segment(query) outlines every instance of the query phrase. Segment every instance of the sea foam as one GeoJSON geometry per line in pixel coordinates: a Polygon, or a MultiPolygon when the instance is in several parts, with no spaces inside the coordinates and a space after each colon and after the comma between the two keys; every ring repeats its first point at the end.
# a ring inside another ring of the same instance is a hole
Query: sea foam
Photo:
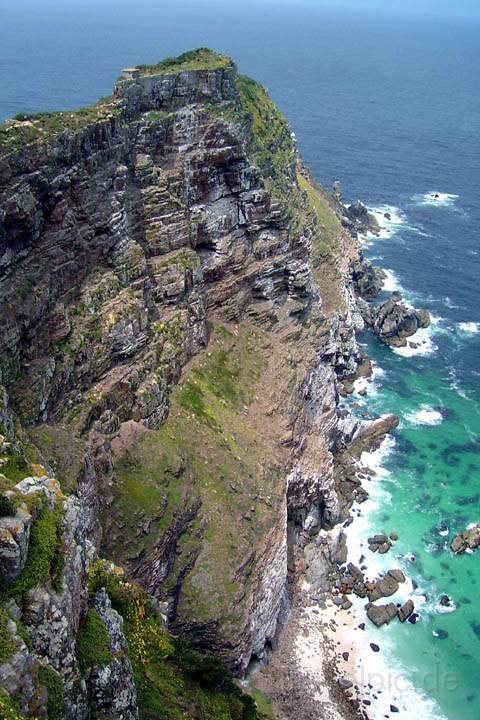
{"type": "Polygon", "coordinates": [[[477,334],[480,330],[480,322],[458,322],[458,328],[461,332],[471,334],[477,334]]]}
{"type": "MultiPolygon", "coordinates": [[[[364,632],[352,632],[351,638],[356,650],[355,674],[364,694],[370,701],[368,716],[371,720],[380,720],[391,715],[390,705],[394,704],[399,710],[397,717],[409,720],[416,716],[426,720],[446,720],[435,701],[413,685],[409,677],[409,669],[401,665],[396,658],[395,638],[387,633],[382,633],[381,652],[372,655],[370,641],[378,642],[378,630],[367,624],[364,632]]],[[[392,498],[385,485],[392,475],[384,463],[395,446],[395,439],[388,434],[376,450],[362,453],[359,465],[371,469],[376,474],[365,485],[370,497],[360,506],[356,502],[352,508],[360,510],[353,523],[345,529],[347,540],[348,560],[359,565],[361,554],[368,555],[368,575],[374,578],[387,571],[391,567],[392,557],[367,552],[367,537],[377,530],[372,524],[372,516],[376,516],[380,507],[387,507],[392,498]]],[[[418,610],[426,603],[426,596],[422,594],[419,588],[414,588],[411,579],[407,576],[406,582],[401,585],[393,598],[394,602],[402,603],[412,597],[418,610]]],[[[353,624],[365,621],[365,600],[351,596],[353,604],[351,612],[354,619],[353,624]]],[[[408,568],[406,563],[403,568],[407,575],[408,568]]],[[[404,564],[397,558],[399,567],[404,564]]]]}
{"type": "Polygon", "coordinates": [[[386,292],[402,291],[403,289],[395,274],[393,270],[385,268],[384,270],[385,276],[382,287],[386,292]]]}
{"type": "Polygon", "coordinates": [[[359,236],[361,241],[364,245],[370,245],[379,239],[389,239],[396,231],[407,222],[406,217],[402,210],[396,207],[387,205],[383,205],[376,207],[369,207],[368,210],[375,218],[379,224],[380,228],[379,233],[374,233],[368,232],[359,236]]]}
{"type": "Polygon", "coordinates": [[[414,425],[437,425],[441,423],[443,419],[442,413],[427,404],[423,404],[418,410],[405,414],[405,419],[410,423],[414,425]]]}
{"type": "Polygon", "coordinates": [[[421,328],[413,335],[407,339],[407,345],[404,347],[396,347],[392,348],[393,352],[404,357],[420,356],[424,356],[432,354],[439,348],[433,341],[432,336],[432,330],[431,326],[427,328],[421,328]],[[414,343],[416,347],[412,347],[409,343],[414,343]]]}
{"type": "Polygon", "coordinates": [[[426,205],[436,207],[450,207],[454,205],[459,196],[455,194],[445,193],[437,191],[429,191],[428,193],[415,195],[411,198],[419,205],[426,205]]]}

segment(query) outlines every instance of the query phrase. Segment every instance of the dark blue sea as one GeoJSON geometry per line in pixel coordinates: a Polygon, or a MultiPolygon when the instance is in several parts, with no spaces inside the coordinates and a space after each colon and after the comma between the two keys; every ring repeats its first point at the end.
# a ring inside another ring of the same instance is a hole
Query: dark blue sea
{"type": "Polygon", "coordinates": [[[357,397],[371,412],[398,412],[402,422],[394,440],[381,450],[381,469],[358,532],[358,544],[370,531],[394,530],[401,535],[391,558],[416,582],[412,592],[420,617],[416,625],[396,623],[374,632],[393,675],[408,680],[398,699],[399,718],[476,720],[480,715],[480,553],[453,558],[448,546],[454,536],[480,517],[480,20],[324,8],[309,0],[203,1],[122,0],[45,2],[0,0],[0,121],[21,111],[76,108],[109,94],[122,68],[158,60],[205,44],[233,56],[241,70],[265,84],[290,121],[305,160],[326,188],[339,178],[347,201],[361,199],[378,215],[385,227],[379,238],[368,238],[366,254],[388,270],[386,289],[400,289],[411,302],[430,309],[435,324],[415,340],[417,347],[395,352],[364,338],[376,363],[375,381],[366,398],[357,397]],[[438,602],[444,593],[453,600],[447,609],[438,602]]]}

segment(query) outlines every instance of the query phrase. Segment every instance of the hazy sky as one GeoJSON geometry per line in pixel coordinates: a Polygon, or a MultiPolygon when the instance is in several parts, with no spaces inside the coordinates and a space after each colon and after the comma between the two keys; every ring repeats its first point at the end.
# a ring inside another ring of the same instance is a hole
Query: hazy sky
{"type": "MultiPolygon", "coordinates": [[[[200,6],[207,3],[212,6],[225,6],[232,5],[245,7],[252,3],[279,6],[283,5],[294,6],[299,4],[316,6],[320,8],[347,8],[383,12],[400,12],[440,15],[461,16],[480,19],[480,0],[175,0],[179,6],[200,6]]],[[[59,13],[64,13],[77,5],[88,6],[93,12],[110,7],[114,9],[117,4],[126,4],[126,0],[40,0],[0,0],[0,21],[1,23],[2,7],[7,8],[11,6],[19,8],[33,7],[37,10],[54,8],[59,13]]],[[[132,7],[148,4],[148,0],[133,0],[132,7]]],[[[157,0],[161,5],[164,0],[157,0]]]]}
{"type": "MultiPolygon", "coordinates": [[[[303,2],[307,2],[314,5],[330,7],[341,7],[363,9],[402,12],[402,11],[437,15],[447,15],[473,17],[480,18],[480,0],[300,0],[303,2]]],[[[272,3],[279,2],[291,4],[299,0],[267,0],[272,3]]]]}

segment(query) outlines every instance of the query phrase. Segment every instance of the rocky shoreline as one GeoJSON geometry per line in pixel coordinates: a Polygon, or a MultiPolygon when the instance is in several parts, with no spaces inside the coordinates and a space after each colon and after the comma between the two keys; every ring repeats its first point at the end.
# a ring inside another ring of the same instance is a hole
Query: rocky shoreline
{"type": "MultiPolygon", "coordinates": [[[[396,594],[402,584],[413,589],[402,571],[394,567],[377,578],[370,573],[368,553],[361,555],[360,567],[348,561],[347,534],[368,495],[365,483],[376,473],[361,463],[362,454],[378,450],[387,435],[395,429],[399,421],[394,415],[375,419],[357,418],[345,409],[339,408],[342,419],[339,425],[341,436],[336,439],[336,488],[341,502],[343,522],[332,532],[321,531],[313,540],[297,535],[293,551],[291,606],[288,622],[279,633],[276,646],[267,665],[254,673],[254,684],[271,697],[280,718],[300,717],[304,720],[313,720],[321,716],[334,720],[372,719],[372,706],[382,704],[382,718],[396,717],[403,698],[393,695],[389,699],[382,696],[382,688],[375,691],[362,675],[369,656],[382,650],[376,643],[365,643],[366,623],[379,627],[394,621],[416,623],[417,616],[412,598],[399,602],[380,602],[396,594]],[[354,599],[364,601],[364,622],[356,623],[352,608],[354,599]],[[322,683],[327,688],[321,693],[322,683]]],[[[427,328],[430,323],[429,312],[407,306],[397,292],[381,303],[374,302],[383,289],[384,272],[364,258],[360,248],[359,258],[351,267],[357,314],[356,331],[371,330],[383,344],[403,348],[419,328],[427,328]]],[[[356,239],[370,231],[376,235],[381,228],[361,202],[347,208],[342,223],[356,239]]],[[[345,377],[340,384],[340,395],[351,396],[360,377],[367,382],[357,394],[366,396],[372,377],[372,365],[368,358],[363,358],[353,376],[345,377]]],[[[367,540],[370,553],[387,554],[399,538],[392,530],[388,535],[380,532],[367,540]]],[[[337,199],[341,195],[337,186],[337,199]]]]}

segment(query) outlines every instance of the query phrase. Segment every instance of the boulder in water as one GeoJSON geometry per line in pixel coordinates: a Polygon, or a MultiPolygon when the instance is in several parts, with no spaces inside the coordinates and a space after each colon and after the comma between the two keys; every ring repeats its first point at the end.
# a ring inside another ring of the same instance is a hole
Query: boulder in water
{"type": "Polygon", "coordinates": [[[383,343],[396,347],[401,347],[407,344],[406,338],[415,334],[419,329],[429,327],[431,320],[428,310],[418,309],[405,305],[399,293],[394,292],[388,300],[378,306],[373,306],[359,303],[359,309],[365,322],[369,325],[383,343]]]}
{"type": "Polygon", "coordinates": [[[369,604],[367,607],[367,617],[378,627],[389,624],[393,618],[397,616],[397,606],[393,603],[382,605],[369,604]]]}
{"type": "Polygon", "coordinates": [[[480,544],[480,526],[476,525],[455,537],[451,544],[452,551],[456,554],[462,554],[468,549],[472,550],[477,548],[480,544]]]}
{"type": "Polygon", "coordinates": [[[404,623],[412,614],[414,610],[414,605],[413,601],[409,598],[402,607],[398,609],[398,617],[400,622],[404,623]]]}

